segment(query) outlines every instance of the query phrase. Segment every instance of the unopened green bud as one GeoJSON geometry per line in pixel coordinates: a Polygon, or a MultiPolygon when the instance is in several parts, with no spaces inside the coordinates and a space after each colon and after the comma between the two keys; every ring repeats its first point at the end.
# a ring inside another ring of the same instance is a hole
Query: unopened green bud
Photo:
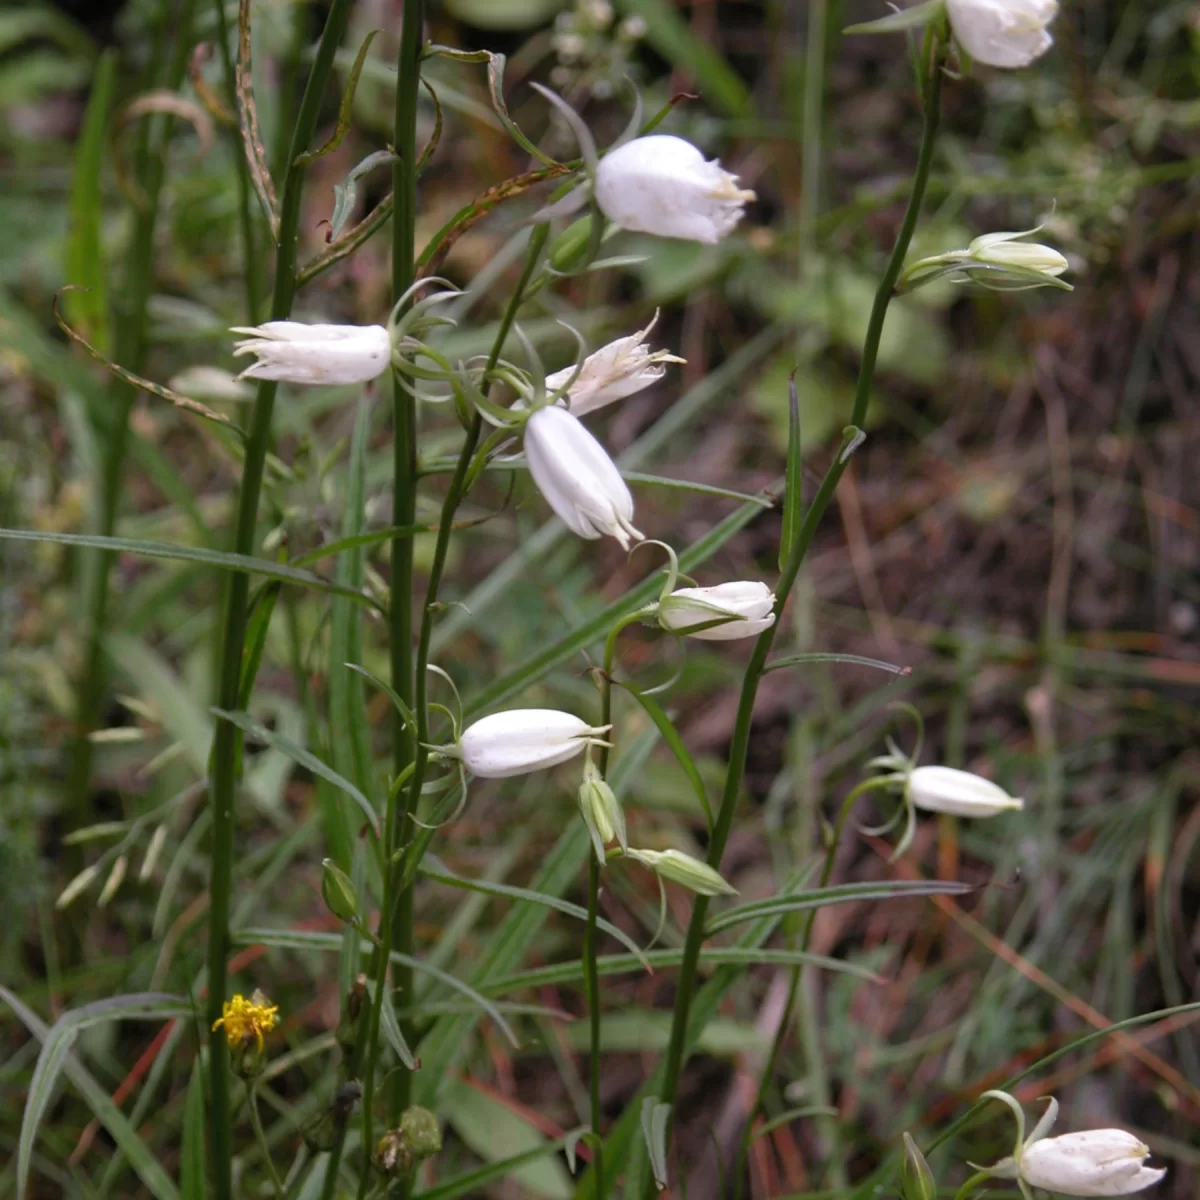
{"type": "Polygon", "coordinates": [[[615,838],[623,849],[627,849],[626,825],[622,808],[610,785],[605,781],[589,758],[585,764],[583,779],[578,791],[578,801],[581,813],[590,834],[598,861],[602,864],[606,861],[605,846],[615,838]]]}
{"type": "Polygon", "coordinates": [[[403,1111],[400,1119],[399,1132],[407,1138],[413,1154],[417,1160],[422,1160],[439,1153],[442,1148],[442,1134],[439,1122],[435,1114],[424,1107],[412,1106],[403,1111]]]}
{"type": "Polygon", "coordinates": [[[906,1131],[903,1135],[904,1156],[901,1167],[901,1188],[903,1200],[936,1200],[937,1192],[937,1185],[927,1161],[911,1136],[906,1131]]]}
{"type": "Polygon", "coordinates": [[[549,259],[551,266],[557,271],[566,271],[576,264],[584,252],[589,242],[594,217],[589,214],[576,220],[559,234],[551,244],[549,259]]]}
{"type": "Polygon", "coordinates": [[[629,849],[627,855],[649,867],[663,878],[679,883],[701,896],[737,895],[737,890],[725,881],[718,872],[704,862],[675,849],[660,851],[629,849]]]}
{"type": "Polygon", "coordinates": [[[358,918],[358,904],[355,889],[349,877],[330,859],[326,857],[323,861],[322,894],[325,904],[333,915],[344,922],[352,922],[358,918]]]}

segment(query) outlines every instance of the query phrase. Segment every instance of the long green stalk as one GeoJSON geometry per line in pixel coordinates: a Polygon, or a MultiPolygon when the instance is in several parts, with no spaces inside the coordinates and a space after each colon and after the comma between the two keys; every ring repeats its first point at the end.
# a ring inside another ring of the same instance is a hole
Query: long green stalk
{"type": "MultiPolygon", "coordinates": [[[[860,430],[864,421],[887,310],[920,214],[931,165],[939,120],[943,51],[937,44],[932,48],[925,100],[924,130],[910,199],[890,259],[875,296],[866,335],[850,424],[860,430]]],[[[746,762],[757,688],[779,625],[778,619],[756,642],[744,679],[732,735],[728,771],[707,855],[708,864],[719,871],[732,824],[746,762]]],[[[686,1051],[687,1026],[707,916],[708,898],[697,896],[686,936],[660,1099],[674,1107],[686,1051]]],[[[776,585],[776,615],[781,615],[811,542],[849,460],[847,441],[836,456],[807,511],[797,541],[776,585]]],[[[650,1200],[658,1193],[647,1174],[642,1192],[650,1200]]]]}
{"type": "MultiPolygon", "coordinates": [[[[216,726],[210,771],[210,799],[213,829],[208,956],[208,1022],[210,1026],[211,1144],[212,1178],[216,1200],[232,1200],[231,1165],[232,1144],[228,1084],[228,1056],[224,1034],[211,1027],[221,1014],[226,989],[235,802],[242,743],[242,731],[230,722],[221,720],[216,726]]],[[[287,171],[282,190],[271,319],[288,318],[294,295],[301,194],[304,169],[295,162],[312,140],[323,94],[348,21],[351,0],[333,0],[292,133],[287,171]]],[[[247,555],[253,551],[259,502],[277,384],[264,380],[259,386],[251,415],[239,494],[234,551],[247,555]]],[[[239,706],[250,577],[238,572],[229,575],[225,604],[218,701],[228,711],[239,706]]]]}
{"type": "MultiPolygon", "coordinates": [[[[147,118],[137,142],[134,176],[143,200],[136,214],[123,289],[124,302],[114,346],[114,360],[135,373],[140,371],[144,360],[148,303],[155,275],[154,247],[169,141],[175,120],[167,113],[147,118]]],[[[90,784],[93,744],[89,736],[98,723],[105,690],[104,643],[109,597],[109,580],[114,554],[102,550],[92,556],[83,600],[87,637],[76,710],[76,727],[67,782],[68,805],[77,813],[83,812],[90,784]]],[[[120,501],[131,411],[137,392],[128,384],[117,380],[111,389],[110,420],[103,448],[96,529],[101,536],[113,536],[120,501]]],[[[165,5],[154,62],[162,60],[157,51],[169,25],[177,30],[173,50],[165,69],[155,66],[148,86],[177,91],[184,76],[190,50],[195,0],[184,0],[170,21],[165,5]]]]}
{"type": "MultiPolygon", "coordinates": [[[[393,170],[394,207],[392,253],[393,301],[406,294],[414,280],[417,166],[416,131],[424,8],[424,0],[406,0],[403,11],[395,107],[394,145],[398,158],[393,170]]],[[[414,692],[413,653],[413,539],[409,537],[392,542],[390,593],[390,657],[392,686],[411,708],[414,692]]],[[[393,525],[413,525],[418,481],[416,400],[393,377],[393,525]]],[[[383,898],[384,907],[397,906],[395,926],[389,913],[381,914],[380,925],[398,933],[395,949],[412,956],[412,889],[404,889],[398,900],[388,883],[395,873],[389,870],[383,898]]],[[[407,728],[398,712],[393,717],[393,763],[397,777],[415,760],[417,731],[407,728]]],[[[408,1105],[411,1093],[411,1073],[402,1069],[396,1073],[388,1108],[393,1118],[408,1105]]],[[[385,848],[390,861],[403,835],[404,821],[393,798],[388,806],[385,848]]],[[[412,971],[407,965],[394,968],[394,981],[406,1003],[412,994],[412,971]]],[[[392,938],[383,942],[379,980],[385,980],[392,938]]],[[[372,1091],[365,1089],[364,1132],[369,1134],[372,1091]]],[[[368,1050],[367,1072],[373,1071],[375,1044],[368,1050]]]]}

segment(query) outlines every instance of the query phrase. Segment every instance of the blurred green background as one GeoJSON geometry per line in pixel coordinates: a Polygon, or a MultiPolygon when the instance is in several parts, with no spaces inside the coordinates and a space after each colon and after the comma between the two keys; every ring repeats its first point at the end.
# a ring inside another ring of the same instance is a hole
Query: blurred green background
{"type": "MultiPolygon", "coordinates": [[[[786,1121],[755,1145],[756,1196],[848,1189],[909,1128],[925,1140],[987,1088],[1089,1027],[1200,998],[1200,448],[1199,103],[1200,5],[1066,0],[1050,55],[1025,72],[983,71],[951,83],[917,256],[960,247],[982,232],[1033,228],[1069,256],[1074,291],[1001,294],[938,284],[892,304],[868,433],[810,558],[780,649],[849,651],[912,667],[901,681],[845,665],[771,674],[762,686],[746,792],[726,871],[746,898],[770,894],[819,844],[820,828],[895,723],[887,702],[908,699],[927,719],[926,759],[982,771],[1027,800],[1024,812],[969,826],[924,819],[907,864],[989,885],[960,906],[911,901],[823,910],[813,948],[882,973],[884,985],[841,974],[811,979],[771,1110],[826,1105],[837,1115],[786,1121]]],[[[691,138],[759,194],[737,234],[714,248],[620,234],[604,247],[639,264],[561,281],[522,320],[551,368],[571,361],[574,325],[594,347],[660,317],[652,339],[688,361],[598,422],[604,442],[630,469],[753,494],[783,473],[789,373],[796,370],[806,459],[822,471],[846,417],[871,296],[902,212],[921,122],[904,37],[841,37],[844,25],[883,14],[874,3],[441,0],[429,17],[431,41],[504,52],[510,114],[554,154],[575,152],[528,82],[546,81],[583,112],[603,147],[624,129],[636,85],[650,113],[684,92],[663,129],[691,138]]],[[[192,991],[201,965],[205,870],[202,792],[221,580],[205,565],[122,555],[113,568],[102,726],[85,796],[67,787],[89,560],[60,545],[0,541],[0,980],[45,1018],[119,991],[192,991]],[[84,866],[97,866],[96,884],[61,912],[54,900],[84,866]],[[99,907],[100,888],[120,857],[128,875],[99,907]]],[[[150,89],[186,5],[170,0],[10,3],[0,13],[0,526],[55,534],[94,529],[112,396],[109,378],[59,334],[50,311],[56,289],[75,282],[64,311],[101,350],[128,346],[130,251],[143,198],[129,168],[150,117],[127,106],[150,89]],[[95,101],[103,61],[112,92],[95,101]]],[[[457,539],[435,643],[465,698],[587,708],[595,694],[580,652],[518,696],[496,695],[505,673],[578,628],[649,571],[650,557],[561,537],[533,489],[497,475],[472,495],[467,515],[500,514],[457,539]]],[[[167,140],[141,371],[162,383],[193,367],[233,368],[227,327],[247,323],[232,139],[198,102],[205,86],[225,95],[219,55],[196,60],[167,140]]],[[[440,1106],[453,1131],[438,1167],[447,1175],[575,1126],[583,1099],[578,1067],[581,1001],[575,983],[509,995],[522,1049],[475,1023],[445,1063],[463,1074],[440,1106]]],[[[1065,1129],[1117,1124],[1136,1131],[1172,1171],[1153,1196],[1190,1200],[1200,1186],[1200,1041],[1185,1021],[1145,1027],[1141,1050],[1106,1039],[1063,1059],[1019,1094],[1059,1096],[1065,1129]]],[[[144,394],[134,405],[117,532],[129,538],[219,549],[228,545],[237,462],[210,427],[144,394]]],[[[276,750],[250,759],[235,904],[245,925],[330,930],[318,889],[325,846],[315,780],[276,750]]],[[[343,529],[353,389],[290,390],[276,407],[276,456],[262,507],[261,553],[301,556],[343,529]]],[[[728,1146],[781,999],[782,974],[762,966],[735,987],[684,1081],[680,1151],[693,1198],[718,1196],[711,1139],[728,1146]]],[[[444,110],[444,133],[419,189],[418,247],[473,198],[531,165],[490,110],[483,68],[434,59],[427,70],[444,110]]],[[[483,787],[434,851],[460,873],[527,885],[574,814],[570,772],[505,790],[483,787]]],[[[95,1078],[119,1099],[163,1162],[174,1165],[196,1031],[182,1027],[147,1060],[154,1031],[130,1023],[90,1029],[79,1049],[95,1078]]],[[[271,631],[254,711],[315,750],[331,742],[328,597],[285,589],[271,631]]],[[[300,260],[321,252],[339,183],[389,137],[400,4],[359,0],[343,54],[341,83],[365,34],[378,28],[344,144],[309,172],[300,260]]],[[[487,348],[542,189],[504,203],[456,242],[440,271],[467,291],[448,348],[462,356],[487,348]]],[[[41,1129],[33,1196],[139,1196],[137,1179],[69,1085],[41,1129]]],[[[279,163],[323,6],[301,0],[254,3],[256,91],[268,154],[279,163]]],[[[605,1105],[615,1118],[665,1041],[672,973],[607,982],[605,1105]]],[[[337,1018],[335,957],[279,947],[248,957],[243,982],[270,990],[292,1052],[312,1045],[337,1018]]],[[[740,650],[691,648],[669,700],[689,745],[719,779],[739,682],[740,650]]],[[[418,901],[423,955],[469,979],[506,918],[507,905],[426,884],[418,901]]],[[[379,235],[301,291],[298,319],[379,322],[389,306],[388,238],[379,235]]],[[[666,752],[647,746],[625,794],[640,844],[703,848],[693,799],[666,752]]],[[[730,497],[635,483],[640,529],[684,548],[738,508],[730,497]]],[[[335,1083],[327,1059],[299,1054],[272,1084],[271,1135],[283,1152],[335,1083]]],[[[14,1147],[37,1046],[5,1009],[0,1022],[0,1163],[14,1147]]],[[[724,542],[697,579],[772,578],[779,517],[767,511],[724,542]]],[[[947,1183],[1007,1151],[1010,1129],[1001,1115],[952,1141],[933,1161],[947,1183]]],[[[653,883],[616,871],[604,914],[644,944],[658,922],[653,883]]],[[[375,401],[365,480],[367,525],[387,524],[390,441],[383,398],[375,401]]],[[[513,971],[577,956],[577,927],[553,916],[533,930],[513,971]]],[[[565,1159],[551,1158],[480,1195],[569,1197],[565,1159]]],[[[839,879],[904,876],[881,842],[854,836],[842,850],[839,879]]],[[[657,682],[676,668],[655,639],[631,633],[621,659],[634,678],[657,682]]],[[[428,411],[423,456],[454,447],[454,422],[428,411]]],[[[384,630],[366,621],[363,662],[385,672],[384,630]]],[[[386,189],[383,170],[359,181],[355,221],[386,189]]],[[[195,4],[193,41],[215,39],[213,4],[195,4]]],[[[674,895],[664,944],[679,945],[687,905],[674,895]]],[[[367,587],[385,589],[386,553],[367,555],[367,587]]],[[[419,999],[434,1013],[457,998],[433,985],[419,999]]],[[[441,483],[432,477],[417,519],[432,519],[441,483]]],[[[639,712],[621,711],[626,746],[637,744],[639,712]]],[[[369,711],[382,740],[389,713],[381,696],[369,711]]],[[[242,417],[244,401],[215,397],[213,407],[242,417]]],[[[578,901],[578,870],[555,885],[578,901]]]]}

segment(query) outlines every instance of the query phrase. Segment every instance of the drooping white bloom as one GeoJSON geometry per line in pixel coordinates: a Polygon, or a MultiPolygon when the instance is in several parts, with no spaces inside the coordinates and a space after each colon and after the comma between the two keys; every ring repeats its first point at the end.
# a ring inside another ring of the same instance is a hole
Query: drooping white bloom
{"type": "Polygon", "coordinates": [[[1018,1167],[1019,1177],[1031,1186],[1076,1197],[1107,1197],[1129,1195],[1151,1186],[1165,1177],[1166,1169],[1143,1166],[1150,1149],[1132,1134],[1120,1129],[1101,1129],[1071,1133],[1037,1141],[1023,1148],[1018,1167]]]}
{"type": "Polygon", "coordinates": [[[707,864],[677,849],[658,851],[631,848],[626,851],[627,856],[649,867],[662,877],[681,884],[699,895],[709,896],[722,895],[736,895],[738,891],[725,881],[719,873],[707,864]]]}
{"type": "Polygon", "coordinates": [[[1020,68],[1028,65],[1047,51],[1053,40],[1047,29],[1058,11],[1058,0],[947,0],[947,10],[954,38],[971,57],[982,63],[1003,68],[1020,68]]]}
{"type": "Polygon", "coordinates": [[[237,376],[302,384],[353,384],[373,380],[387,369],[391,360],[392,344],[388,330],[380,325],[364,326],[302,323],[290,321],[272,321],[256,327],[234,327],[230,331],[247,336],[235,344],[234,355],[254,354],[257,360],[237,376]]]}
{"type": "Polygon", "coordinates": [[[973,261],[1000,266],[1012,266],[1035,271],[1051,277],[1057,277],[1068,269],[1069,263],[1065,256],[1053,248],[1042,244],[1022,242],[1015,240],[1027,235],[1022,232],[997,232],[976,237],[968,246],[967,253],[973,261]]]}
{"type": "Polygon", "coordinates": [[[455,749],[444,752],[458,756],[472,774],[482,778],[505,778],[551,767],[566,761],[583,751],[589,745],[602,744],[602,736],[612,726],[592,727],[571,713],[550,709],[518,709],[496,713],[476,721],[463,731],[455,749]]]}
{"type": "Polygon", "coordinates": [[[755,636],[774,624],[775,596],[765,583],[754,581],[733,581],[710,587],[687,587],[674,590],[660,602],[657,615],[660,625],[669,631],[682,632],[702,640],[723,641],[755,636]],[[693,631],[689,628],[724,617],[736,618],[724,623],[693,631]]]}
{"type": "Polygon", "coordinates": [[[558,516],[578,536],[593,540],[605,534],[615,537],[626,550],[632,540],[642,540],[643,536],[633,525],[633,501],[629,490],[612,460],[600,444],[570,412],[558,406],[547,406],[534,412],[524,425],[524,450],[530,472],[539,490],[558,516]]]}
{"type": "Polygon", "coordinates": [[[606,155],[598,164],[595,181],[595,197],[604,215],[623,229],[712,244],[730,232],[740,221],[745,203],[756,198],[753,191],[737,188],[737,178],[724,170],[716,160],[706,161],[699,149],[684,139],[668,135],[651,135],[631,140],[606,155]]]}
{"type": "MultiPolygon", "coordinates": [[[[657,320],[658,313],[646,328],[636,333],[615,340],[585,358],[565,397],[570,412],[578,418],[639,391],[660,379],[665,373],[665,363],[682,363],[686,361],[663,350],[651,351],[643,344],[657,320]]],[[[568,384],[574,372],[574,367],[551,373],[545,380],[546,391],[552,394],[568,384]]]]}
{"type": "Polygon", "coordinates": [[[1011,797],[997,784],[969,772],[942,766],[925,766],[913,769],[907,779],[907,795],[910,803],[925,810],[975,818],[991,817],[1007,810],[1024,808],[1024,799],[1011,797]]]}

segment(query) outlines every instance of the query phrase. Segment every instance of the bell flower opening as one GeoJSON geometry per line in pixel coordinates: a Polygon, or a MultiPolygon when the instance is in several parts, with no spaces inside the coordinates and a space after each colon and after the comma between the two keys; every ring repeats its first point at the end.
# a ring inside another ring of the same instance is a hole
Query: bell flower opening
{"type": "Polygon", "coordinates": [[[1058,8],[1057,0],[947,0],[946,8],[954,39],[975,61],[996,67],[1014,69],[1028,66],[1051,47],[1053,40],[1047,28],[1056,16],[1058,8]]]}
{"type": "Polygon", "coordinates": [[[724,170],[717,160],[706,161],[699,148],[676,136],[655,134],[634,139],[609,152],[598,164],[595,181],[595,199],[605,216],[623,229],[660,236],[714,244],[733,230],[743,217],[744,205],[755,198],[755,192],[737,187],[737,177],[724,170]]]}
{"type": "Polygon", "coordinates": [[[1144,1163],[1151,1150],[1134,1135],[1119,1129],[1101,1129],[1070,1133],[1038,1141],[1023,1148],[1018,1166],[1019,1178],[1031,1186],[1076,1197],[1104,1197],[1129,1195],[1143,1190],[1159,1182],[1166,1174],[1166,1169],[1147,1167],[1144,1163]]]}
{"type": "Polygon", "coordinates": [[[601,445],[570,412],[558,406],[547,406],[534,411],[524,425],[524,450],[530,473],[536,485],[553,510],[572,532],[585,539],[596,539],[604,535],[612,536],[628,551],[631,541],[641,541],[644,535],[633,526],[633,499],[615,464],[601,445]]]}
{"type": "Polygon", "coordinates": [[[549,709],[517,709],[495,713],[474,722],[463,731],[455,747],[439,749],[440,753],[459,758],[469,772],[479,778],[506,778],[552,767],[567,761],[592,745],[607,745],[603,737],[612,726],[593,727],[571,713],[549,709]]]}
{"type": "Polygon", "coordinates": [[[669,631],[708,641],[726,641],[755,636],[773,625],[775,597],[767,585],[757,581],[733,581],[709,587],[688,587],[675,589],[660,601],[657,614],[660,626],[669,631]],[[730,618],[722,623],[702,628],[697,627],[722,618],[730,618]]]}
{"type": "Polygon", "coordinates": [[[386,371],[391,361],[392,343],[388,329],[378,325],[365,326],[303,323],[292,321],[271,321],[255,327],[232,327],[231,332],[246,336],[234,346],[234,357],[251,354],[257,359],[237,376],[238,380],[250,378],[309,385],[344,385],[368,382],[386,371]]]}

